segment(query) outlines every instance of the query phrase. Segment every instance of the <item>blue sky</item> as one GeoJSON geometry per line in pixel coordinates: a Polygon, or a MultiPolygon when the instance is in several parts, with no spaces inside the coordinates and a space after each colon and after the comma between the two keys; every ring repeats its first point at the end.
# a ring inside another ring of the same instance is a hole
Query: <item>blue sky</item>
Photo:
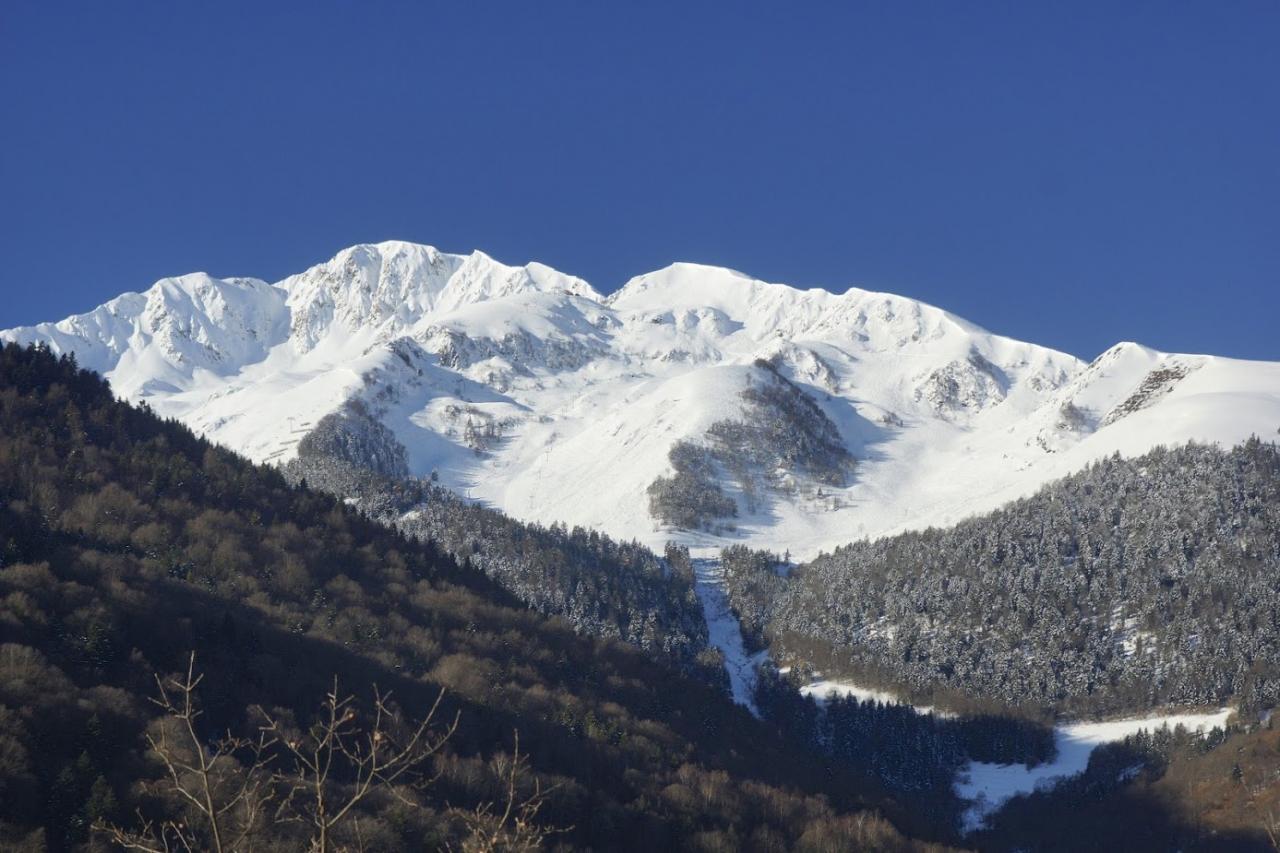
{"type": "Polygon", "coordinates": [[[457,2],[453,3],[56,3],[7,0],[0,14],[0,327],[64,317],[166,275],[195,270],[278,279],[354,243],[399,237],[458,252],[479,248],[508,263],[538,259],[611,291],[631,276],[680,260],[722,264],[771,280],[842,290],[852,284],[925,299],[999,332],[1091,357],[1118,339],[1133,339],[1163,349],[1280,359],[1280,5],[1274,2],[966,3],[457,2]]]}

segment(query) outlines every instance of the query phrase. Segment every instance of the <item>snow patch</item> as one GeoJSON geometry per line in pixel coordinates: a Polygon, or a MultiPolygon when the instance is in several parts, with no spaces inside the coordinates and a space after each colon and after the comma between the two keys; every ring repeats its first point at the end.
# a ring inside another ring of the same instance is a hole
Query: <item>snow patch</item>
{"type": "Polygon", "coordinates": [[[847,681],[825,680],[814,681],[800,687],[799,692],[805,697],[811,696],[819,703],[835,698],[853,697],[860,702],[874,702],[887,705],[907,705],[917,713],[924,715],[932,714],[943,718],[955,716],[949,712],[941,711],[929,705],[915,705],[903,700],[896,694],[888,691],[863,687],[847,681]]]}
{"type": "Polygon", "coordinates": [[[1055,726],[1056,755],[1055,760],[1032,767],[972,762],[958,772],[954,788],[958,797],[971,803],[962,816],[962,831],[967,834],[982,828],[988,818],[1013,797],[1047,789],[1070,777],[1084,772],[1094,749],[1103,744],[1119,741],[1144,729],[1151,731],[1167,725],[1171,728],[1181,725],[1190,730],[1208,730],[1224,726],[1233,709],[1225,708],[1213,713],[1158,716],[1132,718],[1100,723],[1074,723],[1055,726]]]}

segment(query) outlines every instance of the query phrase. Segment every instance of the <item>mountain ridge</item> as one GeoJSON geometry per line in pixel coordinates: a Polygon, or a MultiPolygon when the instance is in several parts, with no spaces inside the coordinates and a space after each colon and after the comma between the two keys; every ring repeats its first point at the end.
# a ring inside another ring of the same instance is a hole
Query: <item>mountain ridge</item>
{"type": "Polygon", "coordinates": [[[730,269],[681,262],[634,278],[606,297],[584,281],[536,263],[509,267],[478,251],[455,256],[426,245],[389,241],[357,245],[278,283],[197,274],[162,280],[144,294],[125,294],[84,315],[0,332],[0,339],[48,345],[105,374],[122,397],[147,403],[258,462],[284,463],[295,456],[298,442],[321,418],[358,399],[405,445],[410,474],[438,477],[442,484],[523,520],[587,526],[659,549],[668,538],[702,549],[739,541],[805,556],[857,539],[954,521],[1005,502],[1106,455],[1195,440],[1232,444],[1280,426],[1280,364],[1158,352],[1137,344],[1119,343],[1088,364],[1069,354],[995,334],[940,308],[907,298],[854,288],[841,293],[764,282],[730,269]],[[716,473],[735,505],[718,534],[669,528],[649,512],[648,487],[672,470],[669,454],[679,443],[703,444],[715,423],[744,423],[759,415],[744,397],[765,361],[814,402],[857,464],[848,483],[836,488],[788,470],[755,472],[775,486],[759,501],[739,495],[727,471],[716,473]]]}

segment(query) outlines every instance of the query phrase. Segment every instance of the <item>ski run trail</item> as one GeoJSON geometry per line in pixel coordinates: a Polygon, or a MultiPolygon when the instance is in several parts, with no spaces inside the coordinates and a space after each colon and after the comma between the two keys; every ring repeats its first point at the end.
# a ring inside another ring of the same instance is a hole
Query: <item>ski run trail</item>
{"type": "Polygon", "coordinates": [[[722,652],[734,701],[747,708],[758,717],[759,713],[753,699],[757,667],[768,657],[766,650],[751,655],[745,649],[739,624],[730,607],[722,565],[718,560],[701,558],[693,561],[695,573],[695,588],[708,628],[710,644],[722,652]]]}

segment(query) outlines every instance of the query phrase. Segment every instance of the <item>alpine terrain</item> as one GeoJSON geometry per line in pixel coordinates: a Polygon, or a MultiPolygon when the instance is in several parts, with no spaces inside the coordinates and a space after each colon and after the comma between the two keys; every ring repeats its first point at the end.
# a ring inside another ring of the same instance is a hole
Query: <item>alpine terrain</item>
{"type": "MultiPolygon", "coordinates": [[[[394,241],[354,247],[280,282],[183,274],[63,320],[1,331],[0,413],[8,425],[0,456],[0,552],[0,674],[0,761],[0,800],[23,788],[25,807],[0,812],[0,841],[52,837],[54,849],[85,843],[89,825],[122,838],[187,831],[180,821],[123,829],[116,795],[164,817],[154,733],[187,718],[172,704],[165,724],[140,710],[152,671],[180,673],[165,683],[182,694],[183,650],[209,660],[218,725],[298,715],[334,671],[351,683],[370,671],[422,702],[438,686],[458,694],[443,705],[474,726],[427,742],[445,793],[424,795],[412,820],[376,796],[357,809],[392,849],[428,837],[474,850],[608,845],[643,848],[646,831],[681,849],[827,850],[960,844],[989,849],[1077,849],[1073,817],[1086,814],[1100,849],[1260,849],[1280,836],[1280,767],[1272,718],[1280,682],[1280,363],[1162,352],[1124,341],[1090,360],[994,334],[937,307],[886,293],[797,288],[684,262],[634,278],[606,295],[564,272],[394,241]],[[59,727],[29,710],[69,708],[80,739],[57,746],[58,765],[41,770],[24,741],[54,738],[59,727]],[[129,734],[132,746],[93,751],[103,720],[129,734]],[[557,786],[549,797],[536,784],[519,812],[517,770],[557,786]]],[[[254,763],[281,745],[233,741],[240,783],[270,799],[294,784],[254,763]]],[[[300,830],[263,825],[256,812],[240,818],[244,835],[292,844],[300,830]]]]}
{"type": "Polygon", "coordinates": [[[462,496],[527,521],[580,526],[659,548],[673,538],[695,547],[740,542],[805,558],[861,538],[947,524],[998,506],[1115,452],[1131,455],[1192,440],[1230,445],[1280,429],[1280,364],[1157,352],[1135,343],[1119,343],[1088,363],[1061,352],[995,335],[945,311],[913,300],[854,288],[842,294],[765,283],[727,269],[680,263],[633,279],[609,296],[539,263],[510,268],[479,252],[458,256],[411,243],[389,242],[347,248],[332,259],[277,283],[196,273],[168,279],[62,321],[0,331],[0,340],[45,344],[107,377],[115,392],[259,462],[282,464],[294,459],[326,416],[341,416],[347,433],[376,421],[395,441],[371,458],[368,441],[346,443],[382,474],[428,476],[462,496]]]}

